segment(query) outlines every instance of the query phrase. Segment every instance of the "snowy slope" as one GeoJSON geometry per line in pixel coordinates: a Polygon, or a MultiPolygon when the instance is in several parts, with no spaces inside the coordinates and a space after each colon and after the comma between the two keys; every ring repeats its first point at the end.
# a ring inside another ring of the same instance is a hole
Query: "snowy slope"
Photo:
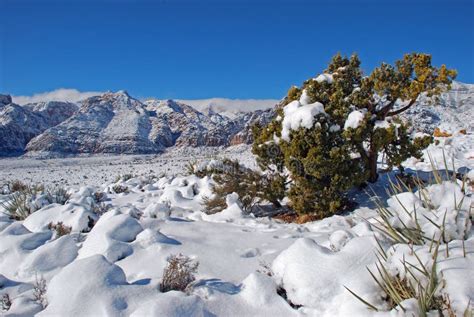
{"type": "MultiPolygon", "coordinates": [[[[131,97],[126,92],[120,91],[89,98],[82,102],[79,110],[68,119],[49,129],[29,142],[25,149],[29,152],[34,153],[79,154],[86,153],[143,154],[161,152],[164,148],[171,147],[227,146],[231,144],[251,143],[251,126],[255,123],[267,123],[273,114],[272,110],[245,113],[232,119],[211,110],[203,113],[188,105],[171,100],[149,100],[143,103],[131,97]]],[[[44,109],[38,103],[35,109],[44,109]]],[[[47,112],[55,108],[51,107],[46,110],[40,110],[47,112]]]]}
{"type": "Polygon", "coordinates": [[[433,130],[437,127],[444,131],[453,133],[463,129],[470,131],[474,131],[474,120],[471,118],[474,111],[474,84],[466,84],[458,82],[453,82],[451,90],[447,93],[442,93],[437,102],[428,101],[426,97],[421,97],[417,104],[404,113],[403,117],[409,120],[418,130],[432,134],[433,130]]]}
{"type": "Polygon", "coordinates": [[[84,100],[78,112],[67,120],[56,126],[49,129],[42,134],[30,141],[26,147],[27,151],[48,151],[68,154],[87,153],[155,153],[160,150],[160,146],[150,141],[148,137],[151,126],[147,112],[139,101],[130,97],[126,92],[120,91],[116,93],[107,93],[101,96],[93,97],[84,100]]]}
{"type": "Polygon", "coordinates": [[[50,127],[54,126],[68,118],[77,110],[77,106],[71,103],[57,102],[52,102],[32,104],[21,106],[12,103],[11,97],[6,95],[0,95],[0,156],[5,155],[13,155],[23,153],[26,145],[32,138],[38,135],[50,127]]]}

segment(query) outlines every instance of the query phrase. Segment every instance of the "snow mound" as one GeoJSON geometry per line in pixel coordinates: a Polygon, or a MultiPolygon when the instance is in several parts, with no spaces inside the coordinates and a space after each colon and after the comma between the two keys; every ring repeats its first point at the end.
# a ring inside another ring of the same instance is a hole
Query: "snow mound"
{"type": "Polygon", "coordinates": [[[38,316],[82,316],[105,315],[111,316],[124,315],[128,315],[135,310],[154,293],[158,293],[157,289],[150,285],[135,285],[127,283],[125,275],[121,268],[107,261],[105,257],[101,255],[94,255],[92,256],[78,260],[61,270],[49,283],[47,291],[47,296],[49,304],[45,310],[41,312],[38,316]],[[87,272],[86,278],[81,272],[87,272]]]}
{"type": "Polygon", "coordinates": [[[459,184],[446,181],[441,184],[437,184],[431,185],[415,193],[407,192],[395,195],[388,199],[387,203],[393,215],[390,219],[391,225],[397,228],[416,228],[417,224],[415,220],[416,218],[425,236],[438,240],[443,233],[444,227],[444,241],[450,241],[456,239],[464,239],[467,232],[469,232],[471,227],[470,212],[472,199],[463,193],[459,184]]]}
{"type": "Polygon", "coordinates": [[[36,275],[45,276],[52,276],[57,273],[60,269],[73,261],[78,256],[78,248],[76,244],[76,238],[71,235],[66,235],[45,244],[32,251],[24,260],[19,267],[19,276],[25,279],[34,280],[36,275]]]}
{"type": "Polygon", "coordinates": [[[272,267],[276,280],[287,292],[288,297],[293,303],[322,311],[330,307],[335,307],[341,303],[335,304],[338,296],[345,293],[344,285],[351,287],[362,287],[370,278],[365,266],[375,261],[375,239],[367,237],[356,237],[351,240],[338,252],[334,252],[320,245],[313,240],[306,238],[297,240],[294,244],[284,251],[274,260],[272,267]]]}
{"type": "Polygon", "coordinates": [[[109,211],[101,217],[90,232],[79,253],[78,259],[82,259],[97,254],[104,255],[108,261],[113,262],[124,258],[133,253],[133,249],[130,244],[143,229],[139,222],[134,218],[127,215],[112,211],[109,211]]]}

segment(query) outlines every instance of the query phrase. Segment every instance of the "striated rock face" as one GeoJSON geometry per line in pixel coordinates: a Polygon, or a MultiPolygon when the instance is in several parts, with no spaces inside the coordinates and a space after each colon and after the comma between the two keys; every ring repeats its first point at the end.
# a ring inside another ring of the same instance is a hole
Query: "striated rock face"
{"type": "Polygon", "coordinates": [[[276,113],[274,108],[270,108],[272,109],[260,110],[243,114],[241,117],[236,118],[237,125],[242,127],[239,132],[233,135],[230,140],[230,145],[244,144],[251,144],[253,141],[252,126],[256,124],[263,126],[267,125],[275,115],[276,113]]]}
{"type": "Polygon", "coordinates": [[[26,148],[27,151],[56,152],[66,154],[93,153],[155,153],[161,151],[161,146],[149,140],[148,137],[152,128],[148,113],[141,102],[132,98],[124,90],[116,93],[107,93],[101,96],[96,96],[84,100],[78,112],[66,120],[51,128],[29,142],[26,148]]]}
{"type": "Polygon", "coordinates": [[[275,113],[272,109],[243,113],[231,117],[219,114],[210,108],[201,112],[186,104],[170,100],[150,100],[143,103],[131,97],[124,90],[114,93],[106,93],[100,96],[90,97],[79,104],[60,102],[40,102],[21,106],[11,103],[10,96],[0,95],[0,136],[1,140],[0,155],[12,155],[26,152],[40,152],[62,154],[98,153],[131,154],[145,154],[161,152],[164,148],[171,147],[226,146],[252,142],[252,125],[256,123],[266,125],[275,113]]]}
{"type": "Polygon", "coordinates": [[[36,107],[37,104],[32,104],[27,107],[23,107],[13,103],[10,95],[0,95],[0,156],[5,156],[18,155],[24,152],[26,144],[33,138],[52,126],[72,115],[77,108],[74,104],[63,103],[59,102],[52,105],[36,107]]]}
{"type": "Polygon", "coordinates": [[[79,107],[75,103],[65,102],[57,102],[51,101],[49,102],[42,102],[27,104],[23,106],[25,108],[35,113],[42,115],[48,123],[50,127],[54,126],[62,122],[71,116],[78,111],[79,107]]]}
{"type": "Polygon", "coordinates": [[[431,134],[434,132],[435,128],[451,132],[456,132],[462,129],[469,131],[474,131],[474,121],[471,119],[474,112],[474,85],[457,82],[453,82],[452,88],[449,92],[441,94],[437,101],[434,102],[425,97],[421,97],[417,104],[402,114],[403,118],[411,122],[415,129],[431,134]]]}
{"type": "Polygon", "coordinates": [[[190,146],[194,147],[199,146],[225,146],[229,145],[229,137],[240,130],[240,126],[228,118],[212,112],[204,114],[189,106],[172,100],[161,101],[155,100],[144,102],[151,117],[152,129],[151,138],[161,143],[165,146],[190,146]]]}

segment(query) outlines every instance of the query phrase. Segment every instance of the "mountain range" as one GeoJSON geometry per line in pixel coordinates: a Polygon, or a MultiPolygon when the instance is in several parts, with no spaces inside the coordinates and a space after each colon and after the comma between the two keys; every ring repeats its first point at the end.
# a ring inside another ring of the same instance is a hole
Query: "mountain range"
{"type": "Polygon", "coordinates": [[[0,156],[20,155],[26,153],[45,153],[62,155],[87,153],[142,154],[158,153],[169,147],[227,146],[242,143],[252,143],[251,127],[255,123],[265,124],[272,118],[274,111],[270,109],[247,112],[236,112],[231,115],[220,114],[209,107],[201,112],[186,104],[172,100],[150,100],[143,102],[131,97],[125,90],[88,98],[78,103],[58,102],[44,102],[32,103],[21,106],[14,103],[9,95],[0,95],[0,156]]]}
{"type": "MultiPolygon", "coordinates": [[[[226,146],[252,142],[251,127],[256,123],[263,125],[269,122],[275,113],[273,108],[245,112],[237,109],[226,109],[216,103],[216,99],[211,99],[208,105],[200,103],[197,108],[180,101],[151,99],[143,102],[132,97],[125,91],[118,91],[91,97],[77,103],[53,101],[32,103],[24,105],[16,105],[9,95],[0,95],[0,156],[7,156],[42,153],[57,155],[109,153],[120,154],[144,154],[159,153],[167,148],[177,147],[226,146]]],[[[474,85],[455,82],[449,92],[441,95],[435,103],[427,98],[421,98],[416,105],[403,114],[404,118],[412,122],[417,130],[430,133],[437,127],[451,131],[463,129],[470,131],[474,129],[472,117],[474,101],[474,85]]]]}

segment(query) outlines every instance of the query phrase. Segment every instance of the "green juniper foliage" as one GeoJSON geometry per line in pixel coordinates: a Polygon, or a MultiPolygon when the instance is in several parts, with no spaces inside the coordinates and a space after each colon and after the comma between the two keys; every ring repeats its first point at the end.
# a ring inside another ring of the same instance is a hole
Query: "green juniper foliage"
{"type": "Polygon", "coordinates": [[[253,152],[257,157],[257,162],[262,170],[281,175],[290,174],[291,184],[288,193],[292,208],[300,214],[311,213],[323,217],[328,216],[343,208],[346,202],[344,194],[351,188],[367,181],[373,182],[377,180],[377,158],[379,153],[384,152],[388,167],[401,167],[401,163],[411,156],[420,157],[422,149],[426,148],[432,141],[431,135],[413,138],[411,128],[405,123],[398,119],[397,115],[410,108],[422,93],[433,98],[450,87],[451,81],[456,77],[456,71],[447,69],[444,65],[438,68],[431,65],[431,56],[427,54],[412,53],[406,55],[393,66],[384,63],[368,76],[363,76],[358,55],[353,55],[349,58],[337,54],[323,73],[332,75],[332,80],[320,80],[310,79],[304,82],[301,88],[291,87],[287,96],[277,107],[275,117],[266,127],[254,126],[254,137],[253,152]],[[315,115],[312,127],[291,130],[289,140],[282,139],[282,122],[285,116],[284,107],[290,103],[301,98],[303,94],[308,103],[320,102],[324,107],[324,112],[315,115]],[[348,116],[357,110],[363,118],[356,127],[345,126],[348,116]]]}

